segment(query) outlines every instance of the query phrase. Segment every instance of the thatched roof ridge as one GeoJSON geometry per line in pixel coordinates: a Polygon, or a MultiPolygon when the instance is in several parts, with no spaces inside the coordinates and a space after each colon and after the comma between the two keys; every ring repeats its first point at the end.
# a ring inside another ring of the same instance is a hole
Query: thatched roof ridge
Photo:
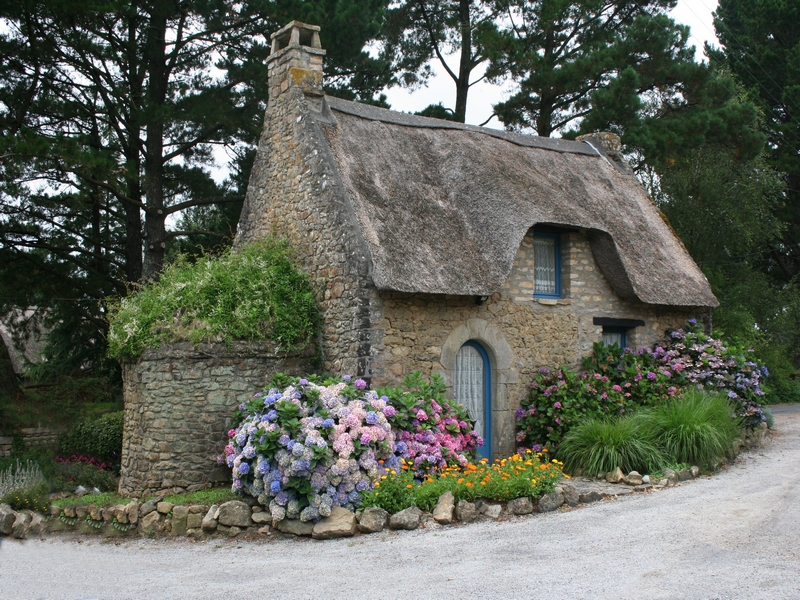
{"type": "Polygon", "coordinates": [[[597,155],[598,151],[586,143],[556,138],[546,138],[493,129],[394,111],[370,105],[348,101],[328,96],[326,100],[330,108],[339,112],[371,120],[417,128],[444,129],[471,131],[498,138],[522,146],[589,155],[597,155]]]}
{"type": "Polygon", "coordinates": [[[587,143],[528,136],[416,116],[328,97],[319,119],[349,203],[358,222],[372,260],[372,278],[378,288],[397,291],[462,295],[489,295],[499,290],[508,276],[522,239],[531,226],[546,225],[587,230],[597,263],[617,293],[623,298],[637,299],[648,304],[674,306],[714,306],[718,304],[705,277],[671,231],[638,181],[618,167],[596,147],[587,143]]]}

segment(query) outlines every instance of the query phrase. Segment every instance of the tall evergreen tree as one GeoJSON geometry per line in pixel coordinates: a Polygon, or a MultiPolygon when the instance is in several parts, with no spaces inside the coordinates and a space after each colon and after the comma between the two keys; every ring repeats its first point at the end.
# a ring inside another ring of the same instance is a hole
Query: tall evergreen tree
{"type": "MultiPolygon", "coordinates": [[[[331,45],[328,67],[336,90],[367,100],[393,76],[383,61],[372,59],[363,47],[379,28],[386,1],[282,0],[209,1],[187,0],[25,0],[0,2],[0,159],[2,207],[0,226],[0,310],[21,304],[38,307],[53,327],[51,342],[61,340],[49,364],[76,367],[97,363],[104,347],[103,297],[124,294],[128,286],[159,276],[171,240],[198,231],[169,230],[168,224],[190,209],[200,212],[223,203],[241,203],[251,151],[260,133],[267,92],[268,34],[292,19],[321,20],[328,30],[323,42],[331,45]],[[212,176],[214,167],[227,168],[238,174],[236,179],[219,185],[212,176]],[[232,165],[216,164],[217,148],[227,148],[234,156],[232,165]]],[[[235,209],[225,217],[230,232],[238,215],[235,209]]]]}
{"type": "Polygon", "coordinates": [[[787,283],[800,276],[800,26],[800,3],[793,1],[769,0],[720,0],[716,11],[714,23],[718,38],[724,48],[714,54],[715,58],[725,61],[730,69],[744,85],[751,99],[763,109],[766,118],[765,125],[769,138],[768,146],[772,165],[785,174],[787,185],[785,206],[777,213],[785,225],[785,233],[782,239],[772,245],[772,256],[775,268],[773,276],[787,283]]]}

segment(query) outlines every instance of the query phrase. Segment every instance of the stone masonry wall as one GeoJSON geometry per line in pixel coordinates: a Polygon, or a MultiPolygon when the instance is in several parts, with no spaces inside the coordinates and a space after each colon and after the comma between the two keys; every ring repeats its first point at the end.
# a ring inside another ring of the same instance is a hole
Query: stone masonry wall
{"type": "Polygon", "coordinates": [[[120,494],[137,496],[198,490],[228,478],[227,468],[217,466],[216,459],[224,447],[232,413],[240,403],[264,388],[273,372],[282,372],[298,375],[308,372],[313,350],[288,356],[279,354],[272,344],[235,343],[229,348],[222,344],[203,344],[196,346],[185,342],[147,351],[138,362],[124,364],[123,371],[125,404],[120,494]]]}
{"type": "Polygon", "coordinates": [[[342,207],[348,200],[336,173],[333,157],[325,153],[321,125],[307,115],[322,108],[322,55],[313,48],[289,47],[270,57],[270,96],[257,158],[249,182],[247,198],[237,232],[237,244],[272,236],[288,240],[300,265],[310,277],[316,300],[324,319],[320,344],[325,370],[332,373],[358,375],[369,380],[372,339],[369,299],[370,271],[368,253],[358,233],[358,226],[342,207]]]}
{"type": "Polygon", "coordinates": [[[428,376],[439,372],[452,391],[452,372],[455,354],[466,339],[477,339],[487,349],[493,364],[493,454],[499,456],[513,454],[515,429],[514,412],[529,390],[534,375],[540,367],[567,365],[578,368],[582,357],[591,353],[593,343],[602,340],[602,328],[592,325],[593,317],[607,317],[645,320],[645,326],[629,332],[628,346],[652,345],[669,328],[680,326],[695,313],[682,309],[654,307],[625,301],[617,297],[595,263],[586,235],[580,231],[562,235],[562,300],[533,299],[533,248],[530,233],[521,246],[508,281],[499,292],[479,306],[475,298],[378,292],[373,295],[375,325],[384,329],[383,344],[376,350],[379,356],[372,368],[382,376],[374,378],[373,385],[393,383],[416,370],[428,376]]]}

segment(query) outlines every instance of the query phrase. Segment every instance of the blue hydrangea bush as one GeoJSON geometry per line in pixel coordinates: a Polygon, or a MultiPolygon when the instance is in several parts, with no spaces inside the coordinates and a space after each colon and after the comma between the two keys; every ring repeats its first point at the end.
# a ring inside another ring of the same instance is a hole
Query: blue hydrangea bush
{"type": "Polygon", "coordinates": [[[239,425],[228,432],[229,442],[225,448],[224,460],[232,469],[233,489],[254,496],[261,504],[269,506],[273,520],[294,519],[313,521],[330,515],[333,507],[341,506],[354,511],[361,501],[361,494],[372,488],[372,484],[387,472],[401,470],[400,457],[395,454],[395,435],[388,420],[395,415],[395,409],[374,391],[367,391],[364,380],[352,381],[346,376],[340,380],[317,381],[312,377],[299,379],[281,378],[290,385],[273,387],[241,405],[235,418],[239,425]]]}

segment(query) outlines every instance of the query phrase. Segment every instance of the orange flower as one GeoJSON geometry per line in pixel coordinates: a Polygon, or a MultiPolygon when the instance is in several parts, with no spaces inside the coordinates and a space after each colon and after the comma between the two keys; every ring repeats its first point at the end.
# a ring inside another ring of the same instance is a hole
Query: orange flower
{"type": "Polygon", "coordinates": [[[472,482],[467,482],[466,486],[472,488],[470,487],[474,487],[473,486],[472,482]]]}
{"type": "Polygon", "coordinates": [[[411,489],[413,487],[412,484],[408,484],[406,487],[406,488],[411,489]]]}

